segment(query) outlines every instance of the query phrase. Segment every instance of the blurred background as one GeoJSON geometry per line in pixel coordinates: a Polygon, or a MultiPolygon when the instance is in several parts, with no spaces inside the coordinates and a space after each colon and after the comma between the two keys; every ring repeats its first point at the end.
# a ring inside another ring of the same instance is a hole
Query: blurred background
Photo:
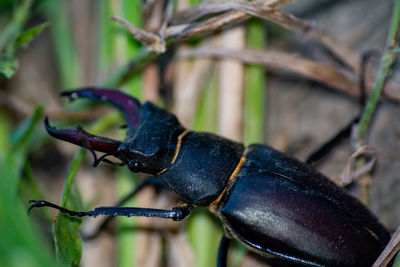
{"type": "MultiPolygon", "coordinates": [[[[127,168],[119,168],[103,164],[96,168],[92,167],[92,156],[73,145],[50,138],[43,126],[44,115],[58,128],[80,125],[92,133],[123,140],[126,130],[118,126],[125,124],[122,117],[114,108],[83,100],[72,103],[58,95],[63,90],[91,85],[112,87],[133,95],[142,101],[150,100],[174,113],[186,128],[216,133],[245,144],[264,143],[302,160],[349,124],[360,111],[358,78],[360,74],[360,58],[367,50],[376,49],[377,55],[369,61],[370,68],[366,76],[368,90],[371,88],[385,43],[394,2],[389,0],[301,0],[285,5],[291,1],[267,1],[298,18],[285,17],[280,21],[264,18],[257,13],[229,13],[239,18],[217,28],[212,19],[228,17],[227,13],[251,7],[230,5],[238,1],[201,2],[201,0],[152,1],[107,0],[3,0],[0,2],[0,266],[53,266],[58,263],[77,266],[215,266],[218,245],[223,232],[219,222],[204,209],[199,209],[183,222],[170,222],[162,219],[118,218],[94,240],[82,241],[81,236],[95,232],[103,218],[72,220],[67,216],[60,216],[50,209],[34,209],[27,217],[28,199],[43,199],[80,210],[113,205],[145,177],[131,173],[127,168]],[[111,16],[117,16],[152,34],[150,45],[131,35],[130,28],[110,19],[111,16]],[[206,31],[190,32],[203,22],[206,31]],[[158,54],[164,47],[166,52],[158,54]]],[[[392,232],[400,225],[400,98],[398,67],[394,67],[370,126],[366,143],[375,148],[378,162],[370,176],[349,186],[352,194],[360,198],[392,232]]],[[[351,142],[347,138],[336,148],[316,168],[330,178],[339,177],[353,152],[351,142]]],[[[162,189],[146,188],[125,205],[151,208],[170,208],[178,201],[172,193],[162,189]]],[[[235,244],[229,253],[232,266],[282,266],[282,263],[264,262],[239,244],[235,244]]]]}

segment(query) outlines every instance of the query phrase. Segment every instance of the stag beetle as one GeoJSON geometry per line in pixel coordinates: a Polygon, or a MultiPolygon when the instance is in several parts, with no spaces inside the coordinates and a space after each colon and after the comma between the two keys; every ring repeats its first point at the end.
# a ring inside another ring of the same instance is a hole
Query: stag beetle
{"type": "Polygon", "coordinates": [[[147,173],[156,177],[163,186],[176,192],[183,204],[168,210],[122,207],[100,207],[88,212],[75,212],[43,200],[31,200],[30,209],[45,206],[55,208],[72,216],[88,216],[95,217],[100,215],[123,216],[141,216],[167,218],[178,221],[188,216],[193,208],[200,206],[206,207],[221,220],[225,233],[221,241],[218,254],[218,266],[226,266],[226,253],[231,239],[239,240],[252,250],[265,256],[271,255],[308,266],[371,266],[389,240],[389,234],[372,213],[358,201],[314,169],[298,160],[264,145],[256,144],[245,147],[241,144],[210,133],[195,132],[186,129],[180,124],[175,116],[149,102],[142,104],[134,98],[112,89],[89,87],[61,93],[73,99],[80,97],[108,101],[122,111],[128,125],[127,136],[123,142],[90,134],[79,127],[58,130],[50,126],[46,117],[45,122],[46,129],[51,136],[93,150],[105,153],[98,161],[108,161],[106,157],[111,155],[121,160],[120,165],[128,165],[131,171],[147,173]]]}

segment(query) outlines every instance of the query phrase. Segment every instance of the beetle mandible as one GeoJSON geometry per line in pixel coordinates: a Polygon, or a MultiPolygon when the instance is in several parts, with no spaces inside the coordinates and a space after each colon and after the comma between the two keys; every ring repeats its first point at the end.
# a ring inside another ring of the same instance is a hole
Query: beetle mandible
{"type": "MultiPolygon", "coordinates": [[[[222,221],[225,233],[221,241],[218,254],[218,266],[226,266],[226,252],[231,238],[239,240],[252,250],[265,256],[271,255],[309,266],[370,266],[378,256],[390,238],[389,234],[372,213],[358,201],[314,169],[298,160],[264,145],[256,144],[246,148],[241,144],[210,133],[190,131],[182,127],[175,116],[149,102],[142,104],[136,99],[118,91],[104,88],[88,87],[61,93],[73,99],[81,97],[107,101],[121,110],[127,122],[127,137],[123,142],[90,134],[79,127],[59,130],[51,127],[46,117],[45,126],[51,136],[81,146],[113,156],[121,160],[122,165],[128,165],[131,171],[147,173],[156,177],[163,186],[176,192],[183,204],[169,210],[117,207],[100,207],[88,212],[78,212],[69,210],[43,200],[32,200],[30,208],[47,206],[55,208],[72,216],[88,216],[95,217],[100,215],[123,216],[141,216],[167,218],[178,221],[188,216],[194,207],[205,206],[222,221]]],[[[101,160],[107,161],[103,156],[101,160]]]]}

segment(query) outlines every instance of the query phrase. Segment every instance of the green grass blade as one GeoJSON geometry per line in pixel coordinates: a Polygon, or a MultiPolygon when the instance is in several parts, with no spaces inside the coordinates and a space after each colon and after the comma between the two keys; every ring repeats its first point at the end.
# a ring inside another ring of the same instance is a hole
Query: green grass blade
{"type": "MultiPolygon", "coordinates": [[[[265,71],[262,66],[248,65],[246,68],[245,85],[244,122],[244,140],[246,144],[257,143],[262,143],[263,139],[264,112],[265,108],[264,97],[265,71]]],[[[264,49],[265,43],[265,33],[264,35],[265,28],[263,22],[260,20],[251,20],[248,25],[247,30],[247,46],[250,48],[264,49]]]]}
{"type": "Polygon", "coordinates": [[[41,117],[42,116],[43,108],[42,106],[38,106],[34,111],[32,116],[21,125],[12,135],[13,139],[11,141],[12,145],[9,152],[6,156],[3,163],[7,166],[12,166],[17,173],[10,177],[18,177],[18,179],[14,180],[10,179],[11,178],[4,175],[2,179],[6,180],[7,186],[11,193],[11,194],[15,194],[19,183],[19,173],[18,173],[22,168],[26,159],[27,154],[29,150],[32,136],[33,132],[41,117]]]}
{"type": "MultiPolygon", "coordinates": [[[[81,218],[71,217],[65,214],[59,213],[55,221],[54,228],[54,238],[57,257],[60,262],[67,265],[77,266],[80,263],[82,250],[82,241],[79,235],[79,228],[82,222],[81,218]]],[[[85,153],[85,148],[79,148],[73,160],[71,168],[64,185],[64,190],[62,198],[61,206],[74,210],[82,210],[82,204],[79,195],[76,190],[73,189],[73,181],[79,167],[83,161],[85,153]]]]}
{"type": "MultiPolygon", "coordinates": [[[[59,213],[57,218],[53,226],[54,239],[56,252],[58,261],[61,263],[69,265],[77,265],[80,263],[82,251],[82,241],[79,232],[82,220],[78,218],[59,213]]],[[[79,166],[83,163],[85,152],[85,148],[79,148],[74,157],[71,168],[65,181],[64,190],[62,197],[61,206],[74,210],[83,210],[83,205],[79,194],[74,184],[74,180],[79,166]]],[[[95,134],[102,131],[115,123],[119,117],[118,113],[114,112],[103,117],[103,119],[91,126],[88,131],[95,134]]]]}
{"type": "MultiPolygon", "coordinates": [[[[2,238],[0,240],[0,261],[3,266],[57,266],[51,256],[51,251],[42,238],[38,236],[38,231],[32,227],[30,220],[26,212],[26,208],[17,197],[14,193],[13,195],[8,184],[4,183],[5,180],[1,179],[0,186],[0,233],[2,238]]],[[[7,180],[18,180],[19,176],[15,169],[17,164],[12,165],[8,161],[7,164],[1,164],[0,169],[0,176],[9,178],[7,180]]],[[[22,160],[15,160],[14,163],[22,160]]]]}
{"type": "Polygon", "coordinates": [[[114,60],[116,49],[115,50],[116,29],[117,25],[109,19],[113,14],[110,1],[106,0],[99,0],[97,7],[97,33],[97,59],[98,64],[96,64],[98,73],[102,74],[104,73],[108,73],[114,65],[114,60]]]}
{"type": "MultiPolygon", "coordinates": [[[[136,248],[135,250],[136,238],[135,231],[120,231],[117,233],[118,247],[118,266],[123,267],[129,267],[136,266],[135,262],[136,256],[136,248]]],[[[118,177],[117,188],[117,192],[118,198],[122,198],[132,190],[136,186],[132,178],[134,174],[127,169],[128,168],[118,169],[117,175],[118,177]]],[[[132,229],[136,224],[138,218],[119,217],[117,218],[118,224],[118,229],[132,229]]],[[[132,199],[123,206],[128,206],[135,207],[136,200],[132,199]]]]}
{"type": "Polygon", "coordinates": [[[32,143],[33,134],[33,130],[39,121],[43,107],[37,107],[31,117],[19,128],[17,136],[12,143],[13,144],[11,148],[0,163],[0,236],[0,263],[4,266],[55,266],[55,262],[52,259],[50,249],[42,239],[37,235],[38,231],[31,226],[30,219],[27,215],[25,207],[17,196],[17,189],[20,179],[20,175],[29,150],[32,143]]]}
{"type": "Polygon", "coordinates": [[[23,47],[27,45],[38,35],[46,28],[50,26],[50,24],[49,22],[45,22],[30,28],[26,30],[21,32],[18,36],[15,43],[15,48],[17,49],[23,47]]]}
{"type": "Polygon", "coordinates": [[[197,110],[196,115],[193,121],[193,130],[199,131],[212,132],[217,132],[217,116],[218,94],[216,78],[216,74],[215,70],[209,78],[208,76],[208,82],[206,86],[205,90],[202,90],[202,94],[200,97],[199,105],[197,110]]]}
{"type": "Polygon", "coordinates": [[[11,141],[12,145],[11,152],[16,152],[19,150],[27,149],[27,146],[34,131],[36,126],[41,119],[42,118],[43,110],[44,110],[43,106],[37,106],[34,110],[32,116],[27,120],[12,134],[11,141]]]}
{"type": "Polygon", "coordinates": [[[200,209],[193,211],[191,215],[188,220],[187,226],[188,236],[189,241],[192,246],[195,256],[196,267],[202,267],[215,266],[217,259],[217,254],[218,250],[219,242],[222,237],[222,230],[219,225],[214,219],[209,212],[203,209],[200,209]]]}
{"type": "Polygon", "coordinates": [[[3,112],[4,113],[0,113],[0,147],[4,148],[0,151],[0,162],[4,159],[8,152],[11,146],[9,138],[11,130],[12,125],[11,127],[12,120],[8,114],[3,112]]]}
{"type": "Polygon", "coordinates": [[[76,50],[70,22],[66,10],[68,10],[66,1],[58,0],[54,0],[50,1],[46,1],[46,9],[48,16],[48,20],[50,20],[52,24],[51,31],[51,35],[55,50],[61,85],[62,88],[73,88],[80,85],[81,77],[81,69],[76,50]]]}
{"type": "Polygon", "coordinates": [[[15,44],[14,46],[15,41],[26,21],[28,17],[29,13],[33,0],[24,0],[21,4],[17,6],[13,14],[12,20],[0,34],[0,52],[6,49],[8,55],[13,55],[15,50],[15,44]]]}
{"type": "Polygon", "coordinates": [[[400,0],[395,0],[393,9],[392,14],[391,23],[389,28],[389,32],[387,38],[385,50],[381,60],[381,65],[379,70],[372,90],[370,94],[365,108],[359,123],[357,141],[359,144],[363,143],[366,136],[369,125],[376,108],[379,99],[386,79],[389,74],[391,67],[397,57],[397,53],[392,50],[399,47],[400,31],[400,0]]]}
{"type": "Polygon", "coordinates": [[[398,252],[396,257],[395,258],[394,262],[393,267],[400,267],[400,253],[398,252]]]}

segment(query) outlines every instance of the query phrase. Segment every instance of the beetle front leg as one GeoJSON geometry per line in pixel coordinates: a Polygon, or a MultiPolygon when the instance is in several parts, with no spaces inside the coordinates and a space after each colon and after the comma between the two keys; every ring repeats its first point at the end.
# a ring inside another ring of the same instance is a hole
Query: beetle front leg
{"type": "Polygon", "coordinates": [[[217,263],[217,267],[226,267],[227,265],[227,255],[229,247],[231,240],[224,235],[221,240],[219,246],[218,250],[217,263]]]}
{"type": "MultiPolygon", "coordinates": [[[[120,206],[124,205],[127,201],[133,197],[139,192],[146,187],[151,185],[154,186],[164,186],[158,179],[153,176],[150,176],[138,184],[130,193],[125,196],[119,201],[117,203],[115,206],[120,206]]],[[[84,235],[83,238],[86,240],[90,240],[95,238],[104,230],[105,230],[114,217],[112,216],[108,216],[110,217],[105,218],[99,226],[93,233],[88,235],[84,235]]]]}
{"type": "Polygon", "coordinates": [[[151,217],[164,218],[171,219],[175,221],[179,221],[183,219],[189,215],[193,207],[191,206],[178,206],[174,207],[170,210],[154,209],[143,208],[127,207],[99,207],[94,209],[94,210],[82,212],[70,210],[49,202],[41,200],[30,200],[31,205],[28,209],[28,213],[34,208],[43,207],[50,207],[58,210],[71,216],[82,217],[86,216],[91,217],[95,217],[103,215],[114,216],[124,216],[128,217],[135,216],[151,217]]]}

